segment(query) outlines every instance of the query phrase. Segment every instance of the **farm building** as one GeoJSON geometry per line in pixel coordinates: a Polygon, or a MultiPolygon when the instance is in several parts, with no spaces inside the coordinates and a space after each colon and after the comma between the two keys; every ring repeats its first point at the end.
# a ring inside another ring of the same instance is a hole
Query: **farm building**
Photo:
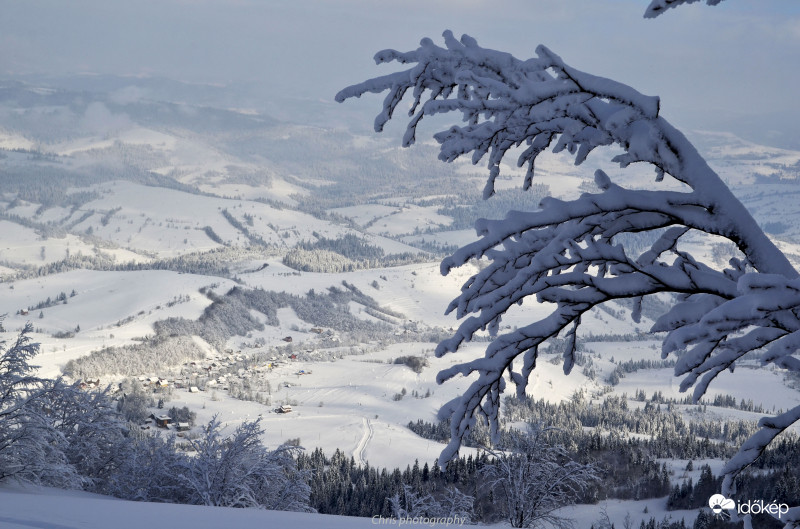
{"type": "Polygon", "coordinates": [[[168,428],[169,424],[173,422],[171,417],[164,415],[157,416],[151,415],[151,417],[155,422],[158,427],[163,428],[168,428]]]}

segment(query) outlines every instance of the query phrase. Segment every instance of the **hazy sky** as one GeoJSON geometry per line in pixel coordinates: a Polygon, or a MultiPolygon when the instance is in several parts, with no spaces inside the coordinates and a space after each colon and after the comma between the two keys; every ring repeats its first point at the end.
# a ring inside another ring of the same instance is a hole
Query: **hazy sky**
{"type": "Polygon", "coordinates": [[[742,122],[759,113],[770,113],[769,118],[756,118],[758,124],[789,130],[798,115],[797,93],[800,80],[800,4],[791,0],[728,0],[713,8],[700,3],[675,9],[653,21],[641,18],[647,0],[406,0],[398,3],[381,0],[70,0],[4,0],[0,13],[0,74],[85,72],[164,76],[197,82],[226,83],[233,81],[258,83],[268,96],[276,93],[330,100],[340,87],[389,71],[389,66],[375,67],[371,57],[382,48],[413,49],[424,35],[438,39],[444,29],[475,36],[482,45],[510,51],[520,58],[531,56],[537,44],[545,44],[576,68],[629,83],[646,94],[662,96],[663,114],[681,126],[717,128],[728,121],[742,122]]]}

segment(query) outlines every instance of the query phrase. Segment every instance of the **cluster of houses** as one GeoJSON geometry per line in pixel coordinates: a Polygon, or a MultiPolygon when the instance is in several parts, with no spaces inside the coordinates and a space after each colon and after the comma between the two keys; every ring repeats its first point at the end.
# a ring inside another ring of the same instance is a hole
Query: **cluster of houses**
{"type": "Polygon", "coordinates": [[[216,355],[202,362],[191,361],[184,364],[180,375],[173,378],[162,376],[139,376],[138,381],[146,388],[155,390],[171,388],[180,389],[186,389],[193,393],[200,391],[199,385],[210,386],[223,386],[229,378],[245,378],[252,372],[262,372],[271,369],[272,365],[239,367],[233,375],[230,371],[246,359],[241,354],[228,354],[226,355],[216,355]]]}
{"type": "Polygon", "coordinates": [[[156,377],[155,376],[149,377],[139,376],[138,381],[145,387],[149,387],[155,389],[165,389],[170,386],[168,378],[156,377]]]}
{"type": "MultiPolygon", "coordinates": [[[[237,381],[241,384],[245,381],[250,381],[298,358],[297,354],[293,353],[282,358],[272,356],[257,363],[240,352],[229,351],[223,354],[212,355],[203,360],[187,362],[183,364],[180,374],[173,377],[161,376],[138,376],[138,382],[145,388],[157,392],[173,389],[184,389],[192,394],[215,388],[226,390],[237,381]]],[[[141,427],[143,429],[157,428],[177,431],[180,435],[191,428],[188,422],[176,422],[169,415],[153,413],[141,427]]],[[[87,379],[81,382],[81,387],[90,389],[99,387],[101,379],[87,379]]],[[[293,412],[291,404],[284,404],[274,410],[277,413],[286,414],[293,412]]],[[[298,376],[311,374],[312,370],[300,369],[293,373],[298,376]]],[[[316,328],[312,331],[320,330],[319,334],[325,334],[324,330],[316,328]]]]}
{"type": "Polygon", "coordinates": [[[149,429],[151,423],[159,428],[166,429],[170,429],[171,424],[175,430],[179,432],[184,432],[190,430],[190,424],[187,422],[176,422],[169,416],[164,414],[160,415],[151,414],[147,422],[141,427],[144,429],[149,429]]]}
{"type": "MultiPolygon", "coordinates": [[[[325,329],[317,327],[312,327],[309,332],[316,334],[321,338],[329,340],[335,343],[341,341],[338,333],[330,329],[325,329]]],[[[289,343],[293,343],[293,337],[289,335],[280,339],[284,342],[289,343]]]]}
{"type": "Polygon", "coordinates": [[[223,355],[215,355],[202,362],[189,362],[183,365],[182,377],[175,380],[177,387],[188,387],[191,392],[198,387],[228,389],[228,385],[232,380],[244,381],[252,378],[257,375],[269,372],[280,364],[276,357],[272,357],[269,361],[259,364],[247,362],[245,357],[239,353],[230,353],[223,355]]]}
{"type": "MultiPolygon", "coordinates": [[[[215,389],[228,390],[230,384],[243,383],[271,371],[287,362],[299,358],[294,353],[282,359],[272,356],[268,360],[257,363],[251,362],[240,352],[229,352],[225,354],[218,354],[201,361],[193,361],[183,364],[180,374],[172,378],[164,376],[139,376],[138,381],[143,387],[155,391],[174,389],[184,389],[192,393],[196,393],[208,389],[215,389]]],[[[82,387],[91,389],[99,386],[100,380],[88,379],[82,382],[82,387]]],[[[297,375],[311,374],[311,370],[298,370],[297,375]]]]}

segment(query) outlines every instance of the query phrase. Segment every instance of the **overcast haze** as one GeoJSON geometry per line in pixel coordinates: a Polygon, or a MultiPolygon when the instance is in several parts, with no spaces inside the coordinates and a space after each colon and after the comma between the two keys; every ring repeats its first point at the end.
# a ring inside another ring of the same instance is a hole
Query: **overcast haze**
{"type": "Polygon", "coordinates": [[[0,19],[0,71],[5,75],[90,73],[161,76],[194,82],[256,86],[266,100],[283,95],[330,101],[339,88],[389,71],[389,67],[375,67],[371,57],[381,48],[412,49],[424,35],[438,39],[444,29],[475,36],[482,45],[509,51],[521,58],[531,56],[537,44],[545,44],[575,67],[625,82],[647,94],[661,96],[663,114],[681,127],[741,130],[743,122],[759,126],[755,134],[779,144],[796,141],[785,136],[796,131],[798,71],[800,60],[800,6],[787,0],[728,0],[716,7],[695,4],[676,9],[655,20],[642,19],[646,0],[494,0],[415,0],[399,3],[359,0],[328,1],[314,0],[274,1],[255,0],[61,1],[32,0],[24,2],[5,2],[0,19]]]}

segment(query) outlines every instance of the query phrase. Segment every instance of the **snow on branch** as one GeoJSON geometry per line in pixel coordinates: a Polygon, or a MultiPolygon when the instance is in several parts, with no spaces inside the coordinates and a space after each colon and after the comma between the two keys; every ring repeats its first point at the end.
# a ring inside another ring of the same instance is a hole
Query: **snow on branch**
{"type": "MultiPolygon", "coordinates": [[[[664,13],[668,9],[677,7],[683,4],[689,4],[701,1],[702,0],[652,0],[645,12],[644,18],[654,18],[664,13]]],[[[705,0],[706,4],[710,6],[715,6],[722,2],[722,0],[705,0]]]]}
{"type": "Polygon", "coordinates": [[[456,251],[440,264],[443,275],[473,259],[487,258],[491,262],[462,285],[461,293],[447,308],[463,320],[455,334],[437,347],[436,355],[444,356],[486,329],[496,334],[503,314],[530,298],[553,307],[548,316],[493,339],[483,356],[441,371],[436,379],[441,383],[459,375],[477,375],[464,394],[439,412],[451,418],[452,440],[440,458],[447,461],[457,453],[462,438],[480,416],[489,422],[491,433],[498,434],[500,398],[509,380],[522,394],[536,363],[540,345],[553,338],[566,338],[563,363],[565,374],[571,371],[583,315],[596,306],[620,299],[634,300],[633,319],[639,321],[642,296],[668,292],[678,301],[675,307],[657,321],[652,330],[667,332],[662,354],[681,353],[675,374],[685,376],[681,389],[695,388],[694,397],[699,400],[715,377],[734,366],[746,353],[767,347],[761,361],[800,371],[800,361],[794,356],[800,341],[800,280],[793,266],[684,136],[659,115],[659,101],[617,82],[578,71],[542,45],[536,49],[537,57],[522,61],[506,53],[481,47],[468,35],[458,40],[447,30],[443,48],[424,38],[418,49],[408,52],[385,50],[376,55],[377,63],[397,61],[410,68],[350,86],[337,94],[337,102],[369,93],[387,93],[374,127],[380,132],[410,91],[412,98],[403,146],[415,143],[418,122],[426,116],[456,112],[462,122],[434,135],[445,163],[469,154],[474,165],[485,159],[489,175],[483,195],[490,197],[503,160],[512,148],[523,147],[516,164],[527,167],[523,188],[532,186],[536,158],[545,151],[569,151],[579,166],[591,152],[614,145],[612,160],[624,168],[633,163],[649,164],[656,172],[655,184],[647,183],[647,189],[618,186],[603,170],[594,174],[600,193],[586,193],[573,200],[543,199],[539,211],[509,212],[504,220],[479,220],[475,226],[480,239],[456,251]],[[712,266],[695,258],[680,245],[697,234],[718,236],[733,242],[743,255],[725,268],[712,266]],[[626,236],[649,234],[652,244],[642,252],[626,244],[626,236]],[[680,192],[659,187],[666,175],[684,184],[680,192]]]}
{"type": "MultiPolygon", "coordinates": [[[[620,83],[586,74],[568,67],[559,57],[542,45],[537,48],[538,58],[520,61],[509,54],[482,48],[469,36],[456,40],[451,32],[445,31],[446,48],[441,48],[428,39],[422,39],[420,49],[406,53],[386,49],[375,56],[377,64],[392,61],[417,64],[413,68],[367,81],[347,88],[337,94],[336,101],[367,94],[388,91],[382,112],[375,119],[375,130],[380,131],[392,116],[408,90],[412,90],[414,99],[409,115],[410,119],[402,144],[408,146],[415,142],[417,125],[424,116],[455,111],[462,112],[466,127],[455,126],[434,136],[441,145],[440,160],[449,161],[472,151],[474,164],[487,155],[491,177],[484,192],[486,197],[494,194],[494,181],[500,170],[500,161],[510,148],[526,143],[528,147],[518,160],[518,166],[527,165],[526,189],[532,182],[535,158],[559,136],[554,151],[566,149],[575,154],[578,164],[597,146],[632,142],[632,123],[658,116],[658,98],[647,97],[620,83]]],[[[621,162],[630,163],[638,160],[633,148],[621,162]]],[[[675,157],[664,151],[664,158],[675,162],[675,157]]],[[[645,145],[638,145],[645,152],[645,145]]]]}
{"type": "Polygon", "coordinates": [[[734,480],[737,475],[754,461],[766,448],[772,440],[794,423],[800,420],[800,405],[790,410],[774,417],[763,417],[759,422],[760,430],[743,443],[738,453],[726,463],[721,474],[725,476],[722,487],[723,494],[729,494],[734,492],[734,480]]]}

